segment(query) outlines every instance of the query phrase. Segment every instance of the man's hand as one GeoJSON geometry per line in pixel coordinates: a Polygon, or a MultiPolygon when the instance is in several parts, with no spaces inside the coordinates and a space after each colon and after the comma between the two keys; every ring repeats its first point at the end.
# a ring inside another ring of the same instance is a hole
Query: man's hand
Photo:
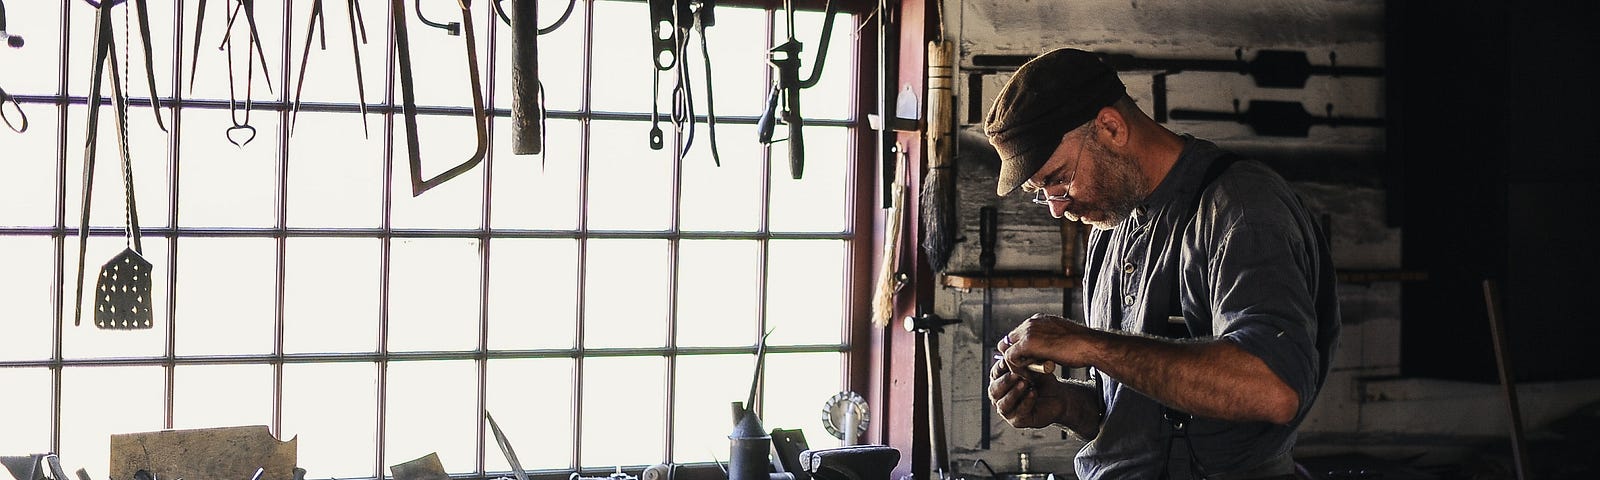
{"type": "Polygon", "coordinates": [[[1068,368],[1090,366],[1091,339],[1097,332],[1089,328],[1058,316],[1042,314],[1036,314],[1018,326],[999,342],[998,349],[1004,356],[1004,362],[1011,371],[1024,371],[1027,365],[1049,360],[1068,368]]]}
{"type": "Polygon", "coordinates": [[[1060,422],[1066,409],[1065,395],[1067,386],[1059,382],[1052,376],[1025,370],[1014,373],[1004,361],[996,361],[991,370],[991,380],[988,393],[998,412],[1010,425],[1020,428],[1042,428],[1060,422]]]}

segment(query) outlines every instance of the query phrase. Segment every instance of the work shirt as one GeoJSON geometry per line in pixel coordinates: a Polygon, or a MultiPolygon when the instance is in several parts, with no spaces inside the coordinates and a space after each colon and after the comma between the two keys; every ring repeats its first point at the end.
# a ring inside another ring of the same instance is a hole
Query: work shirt
{"type": "MultiPolygon", "coordinates": [[[[1249,470],[1288,453],[1294,444],[1296,430],[1324,382],[1341,321],[1334,289],[1335,273],[1316,219],[1282,178],[1259,161],[1235,161],[1205,188],[1197,207],[1194,190],[1201,188],[1207,168],[1225,153],[1213,143],[1185,136],[1185,148],[1173,168],[1134,213],[1113,229],[1094,231],[1090,236],[1084,287],[1087,324],[1095,329],[1167,336],[1169,315],[1176,315],[1177,300],[1190,335],[1201,341],[1230,341],[1263,361],[1299,398],[1299,411],[1289,426],[1264,422],[1234,422],[1198,417],[1187,423],[1187,434],[1202,471],[1212,475],[1249,470]]],[[[1110,376],[1095,371],[1105,408],[1099,434],[1076,455],[1076,472],[1083,479],[1157,479],[1167,470],[1174,428],[1164,417],[1166,407],[1110,376]]]]}

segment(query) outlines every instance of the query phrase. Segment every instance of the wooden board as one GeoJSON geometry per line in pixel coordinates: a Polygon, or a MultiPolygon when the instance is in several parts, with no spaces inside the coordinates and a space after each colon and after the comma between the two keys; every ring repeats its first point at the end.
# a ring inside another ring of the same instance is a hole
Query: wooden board
{"type": "Polygon", "coordinates": [[[159,480],[249,480],[258,468],[265,468],[261,480],[292,480],[297,461],[297,439],[281,442],[271,434],[265,425],[187,430],[173,430],[111,435],[109,472],[113,480],[133,480],[137,470],[149,470],[159,480]]]}

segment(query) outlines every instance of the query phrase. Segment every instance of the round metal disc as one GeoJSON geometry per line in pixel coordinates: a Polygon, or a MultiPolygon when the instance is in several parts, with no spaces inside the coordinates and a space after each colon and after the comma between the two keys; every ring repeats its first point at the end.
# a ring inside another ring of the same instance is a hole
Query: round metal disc
{"type": "Polygon", "coordinates": [[[860,395],[852,391],[844,391],[836,394],[827,401],[822,411],[822,421],[827,432],[842,441],[845,437],[843,429],[845,420],[846,412],[853,410],[859,420],[856,430],[856,437],[860,438],[866,434],[870,422],[866,402],[860,395]]]}

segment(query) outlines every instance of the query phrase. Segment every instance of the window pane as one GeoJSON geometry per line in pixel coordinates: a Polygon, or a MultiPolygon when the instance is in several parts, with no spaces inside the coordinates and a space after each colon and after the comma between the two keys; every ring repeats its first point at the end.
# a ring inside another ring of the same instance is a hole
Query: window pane
{"type": "Polygon", "coordinates": [[[383,164],[382,140],[383,116],[369,114],[367,118],[372,131],[370,137],[361,137],[361,116],[353,113],[302,112],[289,142],[287,209],[287,225],[294,227],[378,227],[381,220],[383,164]]]}
{"type": "Polygon", "coordinates": [[[763,155],[763,147],[753,140],[757,136],[755,126],[726,124],[717,126],[719,141],[718,150],[723,164],[717,167],[712,158],[708,130],[702,127],[698,130],[695,144],[683,161],[680,214],[682,229],[686,231],[724,231],[753,232],[759,229],[762,210],[761,198],[763,155]]]}
{"type": "Polygon", "coordinates": [[[663,240],[607,240],[597,239],[588,241],[584,312],[585,324],[584,345],[589,348],[662,346],[665,342],[667,314],[669,274],[667,260],[667,242],[663,240]]]}
{"type": "Polygon", "coordinates": [[[842,342],[844,279],[845,275],[844,242],[833,240],[774,240],[769,243],[767,304],[768,326],[774,331],[768,341],[774,344],[833,344],[842,342]]]}
{"type": "Polygon", "coordinates": [[[648,148],[649,123],[639,122],[593,121],[592,126],[592,156],[588,174],[589,228],[595,230],[666,230],[670,225],[671,211],[672,153],[668,150],[655,151],[648,148]]]}
{"type": "Polygon", "coordinates": [[[577,242],[572,239],[497,239],[492,241],[489,301],[489,348],[496,350],[514,349],[571,348],[574,344],[577,313],[577,242]]]}
{"type": "Polygon", "coordinates": [[[789,232],[837,232],[845,230],[848,167],[854,156],[849,150],[848,129],[841,127],[827,127],[807,126],[804,131],[806,154],[802,180],[792,179],[787,142],[772,144],[770,163],[772,170],[770,229],[774,231],[789,232]]]}
{"type": "MultiPolygon", "coordinates": [[[[147,111],[129,113],[129,155],[133,168],[136,200],[141,228],[165,227],[169,222],[169,179],[167,136],[155,125],[153,117],[147,111]]],[[[127,224],[127,208],[114,108],[108,103],[102,107],[97,128],[94,182],[91,201],[91,225],[124,228],[127,224]]],[[[65,183],[65,225],[75,230],[80,223],[82,204],[83,163],[86,147],[87,108],[79,105],[68,106],[65,183]]],[[[30,127],[29,136],[37,134],[30,127]]]]}
{"type": "Polygon", "coordinates": [[[468,350],[476,347],[479,332],[480,276],[481,262],[477,240],[453,239],[394,239],[392,247],[392,262],[390,284],[389,349],[395,351],[422,350],[468,350]]]}
{"type": "Polygon", "coordinates": [[[186,429],[254,425],[270,425],[272,418],[272,368],[268,365],[205,365],[201,366],[177,366],[174,373],[174,428],[186,429]]]}
{"type": "Polygon", "coordinates": [[[645,465],[662,462],[664,454],[664,358],[654,356],[594,358],[585,360],[583,377],[581,466],[588,468],[611,468],[617,465],[645,465]]]}
{"type": "MultiPolygon", "coordinates": [[[[482,225],[483,191],[483,165],[479,165],[452,179],[432,188],[420,196],[412,196],[407,140],[401,117],[397,115],[395,120],[392,223],[396,228],[477,228],[482,225]]],[[[418,115],[421,180],[435,179],[441,173],[461,164],[472,156],[476,147],[476,133],[471,116],[418,115]]]]}
{"type": "MultiPolygon", "coordinates": [[[[538,35],[538,67],[539,79],[544,88],[545,106],[547,110],[575,111],[579,109],[582,94],[583,38],[585,26],[585,9],[582,1],[572,6],[570,15],[566,22],[547,34],[538,35]]],[[[499,21],[496,25],[497,30],[495,95],[497,108],[509,108],[513,100],[513,83],[512,34],[508,24],[499,21]]],[[[539,2],[537,15],[540,27],[547,28],[553,26],[570,4],[564,1],[539,2]]],[[[718,16],[724,10],[718,8],[718,16]]]]}
{"type": "Polygon", "coordinates": [[[276,245],[271,238],[183,238],[179,240],[176,303],[176,352],[180,355],[260,354],[272,352],[275,320],[276,270],[276,245]]]}
{"type": "Polygon", "coordinates": [[[168,308],[167,296],[170,271],[168,264],[168,243],[156,237],[144,238],[142,257],[153,265],[152,286],[153,328],[138,330],[105,330],[94,327],[94,294],[98,273],[103,265],[128,247],[124,237],[95,236],[90,238],[84,262],[87,266],[84,272],[81,325],[73,326],[74,304],[76,290],[72,285],[77,266],[77,238],[68,238],[64,260],[63,321],[63,353],[66,358],[99,358],[161,355],[165,351],[168,308]]]}
{"type": "MultiPolygon", "coordinates": [[[[517,359],[513,360],[490,360],[488,367],[488,389],[487,408],[511,444],[517,449],[519,461],[526,470],[571,468],[573,420],[571,414],[573,403],[572,395],[573,361],[569,359],[517,359]]],[[[484,461],[488,472],[510,472],[510,466],[496,446],[492,432],[486,431],[485,444],[490,445],[484,461]]]]}
{"type": "Polygon", "coordinates": [[[385,457],[392,466],[436,451],[446,471],[456,473],[473,472],[476,468],[476,425],[483,420],[477,416],[477,372],[473,361],[392,362],[388,368],[388,381],[385,457]]]}
{"type": "MultiPolygon", "coordinates": [[[[60,52],[55,46],[59,44],[61,36],[61,2],[24,1],[8,4],[6,13],[9,23],[7,33],[23,37],[26,41],[25,48],[0,48],[0,64],[29,66],[28,75],[8,75],[5,80],[4,89],[11,95],[33,95],[54,94],[58,92],[60,52]]],[[[34,133],[34,129],[54,124],[39,122],[33,111],[29,111],[31,125],[29,132],[34,133]]],[[[75,67],[88,64],[79,62],[75,67]]],[[[85,32],[93,32],[92,27],[85,32]]],[[[89,39],[83,43],[92,43],[89,39]]],[[[9,130],[0,130],[9,134],[9,130]]]]}
{"type": "MultiPolygon", "coordinates": [[[[770,354],[766,359],[763,404],[764,424],[767,429],[782,428],[788,429],[801,428],[810,448],[823,448],[837,446],[841,443],[829,434],[821,423],[819,413],[829,399],[843,388],[843,381],[840,375],[843,355],[839,353],[806,353],[802,354],[770,354]]],[[[869,421],[881,421],[881,412],[872,412],[873,416],[869,421]]]]}
{"type": "Polygon", "coordinates": [[[145,432],[160,430],[163,424],[164,368],[154,366],[132,367],[70,367],[62,370],[61,424],[61,457],[67,459],[109,459],[109,436],[113,434],[145,432]],[[114,399],[114,408],[108,408],[108,399],[114,399]]]}
{"type": "Polygon", "coordinates": [[[498,229],[574,230],[577,226],[580,155],[581,141],[579,123],[575,121],[552,119],[545,124],[546,152],[535,156],[518,156],[512,154],[510,120],[497,117],[493,163],[493,191],[494,203],[492,211],[493,226],[498,229]]]}
{"type": "MultiPolygon", "coordinates": [[[[5,127],[0,127],[0,143],[6,151],[7,175],[0,177],[0,206],[0,226],[46,227],[55,225],[55,195],[57,158],[56,135],[57,109],[52,106],[35,104],[24,104],[20,107],[29,120],[29,128],[25,134],[18,134],[5,127]]],[[[73,195],[66,198],[68,228],[77,228],[81,205],[80,197],[73,195]]],[[[78,170],[67,172],[68,183],[78,182],[81,186],[81,165],[78,170]]],[[[14,121],[21,122],[7,101],[3,108],[14,121]]],[[[81,158],[82,144],[68,146],[67,151],[76,153],[81,158]]],[[[114,182],[117,192],[113,197],[122,198],[119,175],[114,182]]],[[[4,85],[11,94],[10,85],[4,85]]],[[[24,78],[31,75],[18,75],[24,78]]]]}
{"type": "MultiPolygon", "coordinates": [[[[592,110],[615,112],[651,112],[652,79],[655,72],[650,35],[641,29],[650,23],[647,3],[601,0],[593,2],[594,22],[592,72],[592,110]]],[[[669,99],[675,76],[672,71],[662,71],[658,98],[669,99]]],[[[631,142],[646,145],[648,125],[625,137],[631,142]]],[[[663,128],[670,136],[671,126],[665,120],[670,110],[670,101],[664,100],[659,104],[663,115],[663,128]]]]}
{"type": "MultiPolygon", "coordinates": [[[[716,24],[705,29],[714,73],[713,85],[716,114],[720,117],[744,116],[753,117],[761,115],[770,88],[766,23],[768,15],[764,10],[719,5],[715,10],[716,24]]],[[[690,35],[689,53],[686,64],[692,79],[691,87],[697,116],[705,116],[708,95],[704,80],[705,66],[700,44],[702,39],[698,31],[690,35]]],[[[675,83],[672,76],[663,78],[663,91],[675,83]]],[[[754,133],[741,139],[745,143],[754,138],[754,133]]]]}
{"type": "Polygon", "coordinates": [[[5,385],[8,393],[5,398],[7,420],[6,433],[0,436],[0,451],[12,455],[24,452],[50,452],[51,415],[51,395],[47,394],[52,390],[50,370],[43,368],[0,368],[0,385],[5,385]]]}
{"type": "Polygon", "coordinates": [[[232,122],[226,110],[185,109],[183,123],[189,126],[182,136],[179,178],[180,225],[203,227],[268,227],[276,224],[277,148],[274,140],[279,116],[258,112],[249,120],[257,132],[256,139],[240,147],[230,142],[227,131],[232,122]]]}
{"type": "Polygon", "coordinates": [[[682,240],[680,244],[679,270],[677,346],[726,346],[749,345],[757,338],[757,301],[759,282],[758,243],[754,241],[712,240],[682,240]]]}
{"type": "Polygon", "coordinates": [[[378,239],[314,238],[291,238],[286,241],[284,298],[284,351],[291,353],[334,352],[372,352],[377,348],[381,246],[378,239]]]}
{"type": "Polygon", "coordinates": [[[376,369],[373,363],[331,363],[327,364],[288,364],[284,366],[283,381],[282,439],[298,437],[297,464],[308,471],[311,478],[372,477],[377,448],[376,437],[376,369]]]}
{"type": "Polygon", "coordinates": [[[5,334],[0,336],[0,360],[46,360],[52,355],[53,313],[51,302],[54,295],[54,250],[52,238],[44,236],[0,236],[0,265],[4,265],[7,272],[0,276],[0,304],[6,307],[5,317],[0,324],[4,324],[5,334]]]}
{"type": "MultiPolygon", "coordinates": [[[[314,32],[307,67],[301,65],[301,56],[306,46],[307,24],[311,17],[312,0],[294,0],[290,49],[292,77],[285,80],[292,101],[299,86],[301,69],[305,69],[304,89],[300,92],[301,101],[307,103],[354,103],[358,100],[356,67],[351,45],[358,46],[367,102],[379,102],[383,100],[386,61],[389,55],[388,45],[389,5],[384,2],[362,2],[360,18],[365,20],[364,32],[351,33],[350,18],[356,13],[349,11],[348,2],[323,2],[322,26],[314,32]]],[[[341,132],[347,135],[360,128],[358,117],[350,117],[341,132]]],[[[187,23],[186,33],[192,32],[192,23],[187,23]]],[[[372,127],[381,129],[381,124],[374,123],[372,127]]],[[[374,135],[381,136],[381,130],[375,130],[374,135]]],[[[306,119],[303,111],[301,120],[306,119]]]]}
{"type": "Polygon", "coordinates": [[[750,382],[755,363],[755,356],[747,354],[734,355],[697,355],[680,357],[677,362],[676,408],[674,420],[674,463],[725,461],[730,458],[729,435],[733,430],[730,412],[731,402],[745,402],[749,394],[750,382]]]}
{"type": "MultiPolygon", "coordinates": [[[[186,58],[191,54],[194,42],[197,7],[184,8],[182,30],[185,61],[182,68],[186,97],[227,101],[229,97],[229,53],[216,48],[230,32],[226,27],[232,4],[225,2],[210,2],[205,13],[205,23],[200,41],[207,48],[200,48],[197,59],[186,58]],[[191,63],[197,69],[191,72],[191,63]]],[[[282,64],[282,50],[275,47],[282,44],[284,27],[283,8],[270,8],[265,5],[279,6],[279,1],[268,4],[259,4],[255,11],[258,34],[269,70],[265,71],[255,51],[245,52],[248,41],[233,42],[233,69],[238,81],[237,94],[241,101],[245,98],[244,79],[250,68],[254,69],[254,88],[251,97],[257,101],[272,101],[277,99],[275,92],[283,92],[288,84],[276,67],[282,64]],[[273,87],[270,93],[266,87],[269,82],[273,87]],[[246,64],[246,60],[253,62],[253,67],[246,64]]],[[[93,39],[93,9],[86,6],[73,5],[74,10],[91,12],[85,16],[75,12],[72,26],[77,38],[93,39]]],[[[373,28],[377,23],[373,19],[384,18],[385,9],[363,11],[367,16],[369,34],[383,35],[384,28],[373,28]]],[[[235,38],[241,38],[249,32],[246,22],[237,21],[231,31],[235,38]]],[[[86,58],[91,41],[73,42],[75,53],[82,47],[86,58]]],[[[252,120],[275,117],[264,110],[253,115],[252,120]]],[[[86,59],[73,61],[72,66],[88,64],[86,59]]],[[[271,130],[260,130],[267,139],[271,130]]],[[[224,123],[217,128],[219,136],[221,128],[232,124],[224,123]]],[[[157,51],[170,51],[170,45],[157,51]]],[[[79,80],[73,78],[75,89],[79,80]]],[[[382,2],[362,2],[375,4],[382,2]]]]}
{"type": "MultiPolygon", "coordinates": [[[[805,118],[838,119],[849,119],[856,100],[853,89],[856,42],[855,19],[851,14],[836,13],[825,64],[816,85],[803,91],[801,111],[805,118]]],[[[814,76],[816,57],[821,47],[819,43],[824,15],[819,11],[802,11],[795,14],[797,29],[794,38],[803,43],[805,48],[801,55],[801,75],[808,78],[814,76]]],[[[781,19],[774,23],[774,34],[781,39],[787,34],[786,27],[781,19]]]]}

